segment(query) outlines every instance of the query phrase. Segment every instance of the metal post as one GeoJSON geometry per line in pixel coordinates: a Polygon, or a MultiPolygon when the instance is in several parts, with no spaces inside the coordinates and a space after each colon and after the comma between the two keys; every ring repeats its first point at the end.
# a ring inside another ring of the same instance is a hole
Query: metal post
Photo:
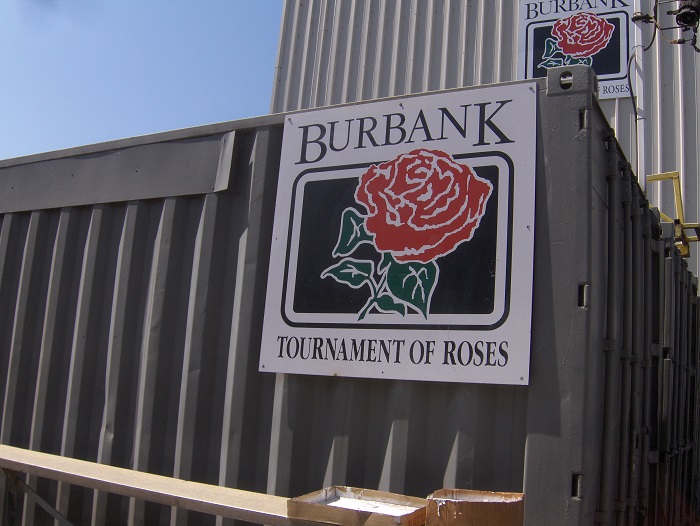
{"type": "Polygon", "coordinates": [[[643,271],[644,287],[643,336],[642,365],[642,378],[643,384],[642,413],[641,458],[639,498],[639,507],[642,517],[642,526],[647,526],[650,507],[650,496],[649,492],[650,480],[650,460],[652,417],[651,405],[652,401],[652,386],[651,325],[653,321],[652,301],[657,300],[654,296],[652,262],[652,242],[651,219],[649,210],[645,206],[642,220],[643,241],[644,267],[643,271]]]}
{"type": "Polygon", "coordinates": [[[633,271],[631,213],[631,185],[629,168],[625,167],[623,171],[622,188],[623,225],[623,304],[622,349],[620,355],[622,388],[621,397],[620,434],[617,487],[616,518],[616,525],[621,526],[626,525],[628,472],[629,464],[631,403],[631,391],[632,377],[630,364],[633,328],[632,323],[633,297],[633,271]]]}
{"type": "Polygon", "coordinates": [[[631,376],[631,429],[628,477],[627,506],[626,526],[633,526],[639,522],[637,517],[640,474],[642,423],[642,361],[644,354],[644,333],[643,326],[645,289],[643,276],[644,268],[644,260],[643,255],[644,241],[641,226],[641,219],[640,196],[636,182],[632,186],[632,206],[631,210],[633,254],[632,262],[633,274],[632,307],[631,376]]]}
{"type": "Polygon", "coordinates": [[[74,526],[69,521],[52,506],[21,479],[18,473],[10,470],[3,470],[5,476],[8,490],[6,490],[6,496],[10,496],[10,502],[7,508],[8,512],[6,525],[13,526],[16,521],[17,510],[19,505],[18,499],[18,495],[21,490],[29,499],[37,504],[52,517],[60,526],[74,526]]]}
{"type": "Polygon", "coordinates": [[[17,497],[17,473],[6,470],[0,470],[3,474],[5,491],[4,490],[3,503],[3,507],[2,522],[3,526],[15,526],[17,517],[17,510],[18,506],[17,497]]]}
{"type": "Polygon", "coordinates": [[[602,525],[609,524],[614,505],[617,471],[618,446],[620,426],[619,361],[618,344],[616,340],[618,335],[619,287],[619,268],[620,264],[619,235],[617,221],[620,208],[619,186],[620,182],[619,161],[615,139],[611,136],[606,140],[607,160],[608,200],[607,301],[606,330],[604,346],[605,356],[604,404],[600,492],[595,522],[602,525]]]}

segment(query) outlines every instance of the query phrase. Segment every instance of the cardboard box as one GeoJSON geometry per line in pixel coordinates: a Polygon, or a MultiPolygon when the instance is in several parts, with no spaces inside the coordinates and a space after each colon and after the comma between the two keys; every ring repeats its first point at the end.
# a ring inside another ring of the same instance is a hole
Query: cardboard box
{"type": "Polygon", "coordinates": [[[426,514],[426,526],[446,526],[450,525],[471,526],[521,526],[523,522],[523,494],[454,489],[443,489],[435,492],[429,496],[426,514]]]}
{"type": "Polygon", "coordinates": [[[288,518],[294,520],[325,523],[346,526],[386,526],[390,525],[421,526],[425,525],[426,499],[411,497],[385,492],[341,486],[333,486],[300,497],[289,499],[287,505],[288,518]]]}

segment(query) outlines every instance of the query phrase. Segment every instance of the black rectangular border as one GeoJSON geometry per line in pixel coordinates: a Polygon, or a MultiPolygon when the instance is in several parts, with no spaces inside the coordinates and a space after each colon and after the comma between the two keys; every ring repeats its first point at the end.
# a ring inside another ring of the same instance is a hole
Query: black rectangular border
{"type": "Polygon", "coordinates": [[[284,273],[280,309],[280,316],[289,327],[300,328],[374,329],[381,330],[403,329],[426,330],[494,330],[505,324],[510,312],[510,300],[512,255],[513,216],[515,169],[512,159],[502,151],[486,151],[484,152],[456,154],[452,156],[455,160],[488,157],[498,157],[504,160],[508,167],[509,192],[507,197],[508,215],[507,219],[508,223],[506,246],[506,264],[505,293],[503,314],[499,320],[489,325],[413,324],[374,324],[358,322],[354,323],[312,323],[292,322],[286,315],[284,307],[287,294],[287,282],[288,278],[294,215],[298,183],[306,174],[332,171],[367,168],[387,161],[379,161],[346,165],[326,166],[318,168],[310,168],[299,173],[295,179],[292,188],[285,257],[284,273]]]}

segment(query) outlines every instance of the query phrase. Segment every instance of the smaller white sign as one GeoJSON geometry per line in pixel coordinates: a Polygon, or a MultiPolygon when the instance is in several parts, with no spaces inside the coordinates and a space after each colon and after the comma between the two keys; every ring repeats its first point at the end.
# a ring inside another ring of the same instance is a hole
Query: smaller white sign
{"type": "Polygon", "coordinates": [[[599,78],[599,98],[630,97],[627,75],[627,66],[636,33],[632,20],[635,4],[630,0],[549,0],[543,1],[519,0],[519,78],[528,79],[546,77],[547,68],[580,64],[591,66],[599,78]]]}
{"type": "Polygon", "coordinates": [[[527,384],[529,371],[533,249],[537,85],[532,82],[438,93],[296,113],[286,117],[276,204],[260,364],[261,371],[377,378],[486,383],[527,384]]]}

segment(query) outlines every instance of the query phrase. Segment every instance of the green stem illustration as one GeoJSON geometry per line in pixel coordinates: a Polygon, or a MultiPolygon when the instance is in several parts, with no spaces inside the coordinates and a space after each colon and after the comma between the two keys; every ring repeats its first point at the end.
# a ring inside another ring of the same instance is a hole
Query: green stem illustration
{"type": "Polygon", "coordinates": [[[379,284],[375,284],[373,276],[368,282],[372,290],[372,295],[359,313],[358,317],[358,321],[363,319],[369,312],[373,306],[377,304],[380,296],[380,293],[386,289],[387,277],[387,273],[385,272],[380,275],[382,276],[379,284]]]}

